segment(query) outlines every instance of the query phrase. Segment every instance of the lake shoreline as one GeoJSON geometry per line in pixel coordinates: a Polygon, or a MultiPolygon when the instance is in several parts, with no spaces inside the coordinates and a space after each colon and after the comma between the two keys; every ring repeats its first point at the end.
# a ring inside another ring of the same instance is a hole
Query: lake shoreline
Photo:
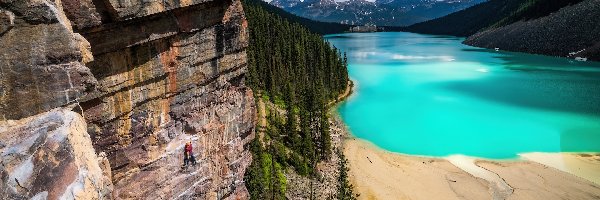
{"type": "Polygon", "coordinates": [[[345,90],[342,94],[339,94],[337,98],[331,101],[327,104],[329,106],[336,107],[352,95],[354,91],[355,83],[353,80],[348,80],[345,90]]]}
{"type": "Polygon", "coordinates": [[[337,136],[348,161],[349,177],[361,199],[600,199],[600,184],[596,177],[600,177],[600,154],[572,153],[536,153],[518,154],[522,152],[592,151],[600,152],[597,142],[600,138],[600,107],[589,100],[596,98],[598,66],[593,63],[583,63],[519,53],[486,50],[461,44],[462,38],[429,36],[406,33],[375,33],[371,34],[349,34],[344,37],[328,37],[329,42],[348,54],[348,73],[355,83],[355,93],[337,106],[334,126],[343,128],[337,136]],[[469,157],[454,154],[469,154],[498,160],[469,157]]]}
{"type": "Polygon", "coordinates": [[[348,159],[349,177],[360,199],[459,199],[463,198],[472,199],[499,199],[514,198],[519,199],[542,198],[546,199],[569,198],[577,197],[579,199],[593,198],[600,195],[600,153],[521,153],[517,159],[495,160],[456,155],[442,158],[410,155],[392,152],[381,148],[366,140],[358,138],[352,135],[335,108],[354,93],[356,85],[354,81],[349,81],[347,89],[336,100],[332,101],[333,121],[338,133],[334,138],[337,148],[341,148],[348,159]],[[542,178],[541,179],[524,180],[529,176],[542,178]],[[559,162],[562,158],[567,161],[559,162]],[[568,193],[572,196],[563,196],[568,193]]]}
{"type": "MultiPolygon", "coordinates": [[[[593,182],[594,177],[581,178],[577,175],[563,171],[554,167],[528,160],[510,160],[502,161],[473,158],[450,161],[446,158],[420,157],[390,152],[380,148],[369,142],[352,136],[349,132],[343,144],[344,153],[349,161],[350,179],[361,199],[459,199],[463,197],[470,199],[509,198],[524,199],[557,199],[561,198],[592,199],[600,195],[600,185],[593,182]],[[503,183],[489,180],[485,174],[475,173],[453,163],[460,162],[468,166],[474,166],[498,176],[500,181],[505,181],[507,188],[502,188],[503,183]]],[[[568,153],[557,153],[553,154],[527,154],[527,158],[532,160],[536,157],[568,155],[568,157],[579,159],[590,158],[568,153]]],[[[591,172],[600,169],[600,165],[592,165],[591,172]]],[[[573,168],[584,167],[580,165],[573,168]]],[[[571,164],[579,164],[575,162],[571,164]]]]}
{"type": "Polygon", "coordinates": [[[412,155],[441,156],[463,153],[487,158],[508,159],[516,158],[520,152],[578,152],[585,151],[600,152],[600,134],[600,107],[595,101],[599,79],[600,67],[590,63],[571,62],[565,60],[518,53],[489,51],[460,44],[463,38],[441,37],[403,33],[374,33],[370,34],[349,34],[327,39],[334,45],[347,53],[349,77],[357,84],[355,94],[340,105],[338,110],[355,135],[368,140],[387,150],[408,153],[412,155]]]}

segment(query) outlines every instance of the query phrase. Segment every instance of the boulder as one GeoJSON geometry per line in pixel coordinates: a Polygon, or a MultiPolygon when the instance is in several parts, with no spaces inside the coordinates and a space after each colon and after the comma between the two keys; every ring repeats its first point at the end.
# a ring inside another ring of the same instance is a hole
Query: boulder
{"type": "Polygon", "coordinates": [[[63,109],[57,109],[41,114],[15,121],[8,121],[0,122],[0,155],[1,159],[0,172],[0,199],[111,199],[112,183],[110,177],[105,176],[110,174],[110,168],[104,167],[104,172],[93,148],[84,118],[80,114],[63,109]]]}

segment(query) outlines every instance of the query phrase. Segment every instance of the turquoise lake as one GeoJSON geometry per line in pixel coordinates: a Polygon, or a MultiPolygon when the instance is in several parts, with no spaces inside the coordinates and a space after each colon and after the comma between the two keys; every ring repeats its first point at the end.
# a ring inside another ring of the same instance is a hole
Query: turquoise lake
{"type": "Polygon", "coordinates": [[[349,62],[348,68],[351,79],[356,83],[355,92],[347,101],[340,105],[338,111],[354,136],[367,140],[386,150],[413,155],[442,156],[457,154],[495,159],[515,159],[519,153],[534,152],[600,152],[600,62],[579,62],[568,59],[519,53],[489,50],[462,45],[463,38],[403,33],[351,33],[330,35],[324,38],[347,54],[349,62]]]}

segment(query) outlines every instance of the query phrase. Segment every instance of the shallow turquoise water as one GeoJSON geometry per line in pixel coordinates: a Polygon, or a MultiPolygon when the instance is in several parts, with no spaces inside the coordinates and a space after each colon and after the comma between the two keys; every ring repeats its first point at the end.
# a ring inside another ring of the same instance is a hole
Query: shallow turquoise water
{"type": "Polygon", "coordinates": [[[519,152],[600,152],[600,63],[578,62],[565,59],[519,53],[499,52],[461,45],[462,38],[404,33],[356,33],[351,34],[327,35],[326,39],[343,51],[348,53],[350,77],[357,83],[356,93],[339,107],[339,112],[353,134],[390,151],[415,155],[442,156],[457,154],[497,159],[515,158],[519,152]]]}

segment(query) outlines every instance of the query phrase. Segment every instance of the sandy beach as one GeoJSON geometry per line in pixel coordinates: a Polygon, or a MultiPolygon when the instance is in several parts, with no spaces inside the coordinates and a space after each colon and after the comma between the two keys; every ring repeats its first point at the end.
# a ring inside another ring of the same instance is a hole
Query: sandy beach
{"type": "Polygon", "coordinates": [[[588,180],[600,185],[600,153],[529,153],[520,155],[525,159],[530,160],[569,173],[588,180]]]}
{"type": "Polygon", "coordinates": [[[437,199],[541,199],[545,200],[560,199],[600,199],[600,187],[598,183],[600,168],[599,154],[544,154],[538,153],[521,155],[524,159],[516,161],[495,161],[483,160],[462,156],[451,156],[445,159],[410,156],[389,152],[379,148],[366,141],[350,137],[345,140],[344,152],[349,161],[350,177],[356,191],[360,194],[359,199],[422,199],[426,200],[437,199]]]}

